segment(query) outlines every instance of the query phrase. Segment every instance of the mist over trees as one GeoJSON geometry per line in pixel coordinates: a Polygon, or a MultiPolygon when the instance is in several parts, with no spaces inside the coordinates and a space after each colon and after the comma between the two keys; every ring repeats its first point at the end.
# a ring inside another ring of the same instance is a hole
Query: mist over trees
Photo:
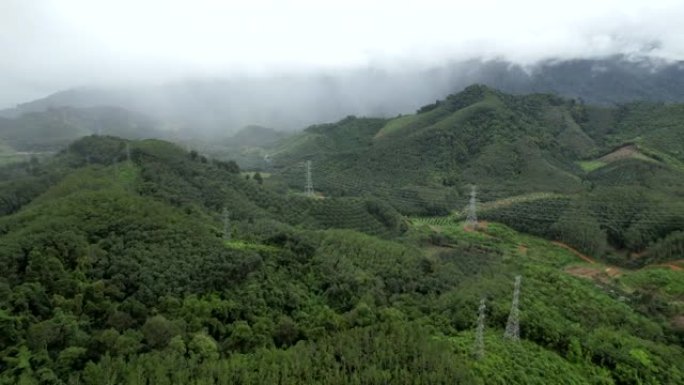
{"type": "Polygon", "coordinates": [[[225,78],[198,78],[160,85],[79,88],[58,92],[45,98],[22,104],[16,108],[0,111],[0,116],[17,117],[23,113],[65,106],[76,107],[115,106],[146,114],[163,123],[163,128],[192,136],[201,134],[230,133],[252,124],[284,130],[298,129],[321,122],[336,121],[348,115],[386,117],[415,112],[418,108],[474,83],[481,83],[510,93],[550,92],[596,104],[613,104],[639,100],[664,101],[684,101],[684,63],[670,62],[650,57],[612,56],[600,59],[549,60],[526,66],[501,60],[474,60],[437,64],[430,68],[404,68],[392,70],[372,67],[342,71],[225,78]]]}

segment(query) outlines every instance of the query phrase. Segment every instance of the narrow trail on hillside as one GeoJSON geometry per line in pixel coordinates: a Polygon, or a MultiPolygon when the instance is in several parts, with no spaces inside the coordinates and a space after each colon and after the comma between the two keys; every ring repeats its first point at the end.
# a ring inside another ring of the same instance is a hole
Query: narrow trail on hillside
{"type": "MultiPolygon", "coordinates": [[[[683,267],[678,264],[684,263],[684,260],[678,260],[674,261],[670,261],[665,263],[646,265],[634,271],[639,270],[658,267],[663,268],[668,268],[674,271],[684,271],[684,267],[683,267]]],[[[557,241],[550,241],[554,244],[561,247],[566,249],[590,264],[597,264],[598,262],[594,259],[582,253],[570,246],[564,243],[557,241]]],[[[615,266],[606,265],[606,272],[610,275],[619,275],[622,269],[615,266]]]]}
{"type": "Polygon", "coordinates": [[[597,261],[590,257],[582,253],[568,245],[564,243],[557,241],[552,241],[550,242],[565,249],[571,252],[585,261],[592,264],[596,264],[598,262],[597,261]]]}
{"type": "Polygon", "coordinates": [[[682,263],[682,259],[678,261],[674,261],[667,263],[657,264],[646,266],[647,267],[666,267],[674,271],[684,271],[684,267],[678,265],[675,263],[682,263]]]}
{"type": "MultiPolygon", "coordinates": [[[[614,277],[621,275],[623,271],[623,268],[602,263],[600,263],[593,258],[587,255],[582,253],[568,244],[558,241],[549,241],[553,244],[569,251],[587,263],[594,265],[600,265],[605,266],[604,272],[609,276],[614,277]]],[[[670,261],[663,263],[653,264],[644,266],[637,270],[660,267],[661,268],[668,268],[674,271],[684,271],[684,267],[679,265],[684,264],[684,259],[680,260],[670,261]]],[[[439,225],[428,224],[429,228],[436,233],[440,233],[443,231],[439,225]]],[[[573,271],[574,275],[593,276],[595,272],[589,273],[583,270],[581,271],[573,271]]],[[[478,221],[479,230],[486,230],[488,225],[488,221],[478,221]]],[[[520,244],[518,247],[518,251],[523,254],[527,254],[528,248],[526,245],[520,244]]],[[[468,232],[479,231],[474,229],[466,228],[465,231],[468,232]]],[[[487,237],[491,237],[493,236],[484,232],[479,232],[487,237]]]]}

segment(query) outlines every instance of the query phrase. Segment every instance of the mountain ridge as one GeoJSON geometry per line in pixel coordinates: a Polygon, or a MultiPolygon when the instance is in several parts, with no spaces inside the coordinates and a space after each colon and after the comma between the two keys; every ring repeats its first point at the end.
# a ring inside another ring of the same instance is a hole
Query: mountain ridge
{"type": "Polygon", "coordinates": [[[684,63],[677,61],[668,62],[656,58],[618,55],[595,59],[547,60],[526,67],[501,60],[475,60],[451,63],[424,70],[407,69],[395,72],[378,70],[372,68],[346,72],[341,75],[320,74],[256,78],[237,80],[199,80],[155,86],[140,86],[129,88],[84,88],[64,91],[0,112],[0,116],[18,116],[25,112],[38,111],[60,106],[83,107],[110,105],[144,113],[169,125],[195,130],[194,134],[234,131],[251,124],[290,130],[325,121],[336,121],[348,115],[378,116],[385,117],[411,112],[433,100],[441,99],[474,83],[481,83],[513,94],[552,93],[571,98],[582,99],[587,103],[610,105],[642,100],[670,102],[684,102],[684,63]]]}

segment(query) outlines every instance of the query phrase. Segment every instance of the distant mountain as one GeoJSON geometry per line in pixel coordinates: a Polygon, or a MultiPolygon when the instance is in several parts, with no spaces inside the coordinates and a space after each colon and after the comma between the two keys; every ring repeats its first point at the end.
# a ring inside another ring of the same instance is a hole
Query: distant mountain
{"type": "Polygon", "coordinates": [[[146,116],[117,107],[89,107],[85,108],[63,107],[51,107],[43,111],[27,112],[15,118],[0,118],[0,139],[15,150],[32,152],[41,151],[56,151],[61,149],[71,142],[81,137],[94,134],[113,135],[134,139],[158,137],[168,137],[172,133],[160,131],[158,127],[158,123],[146,116]]]}
{"type": "Polygon", "coordinates": [[[203,133],[213,135],[219,132],[234,132],[245,126],[253,124],[280,129],[294,129],[325,121],[335,121],[348,115],[388,117],[408,113],[433,100],[441,99],[474,83],[484,84],[510,93],[523,94],[534,92],[553,93],[595,104],[612,104],[641,100],[672,102],[684,102],[684,62],[672,62],[646,57],[613,56],[601,59],[549,60],[525,67],[510,62],[473,60],[453,63],[424,70],[409,69],[388,71],[370,68],[361,70],[286,76],[199,80],[156,86],[144,86],[129,88],[88,88],[67,90],[0,112],[0,116],[17,116],[21,113],[65,106],[78,107],[115,106],[147,114],[172,127],[186,130],[188,136],[197,137],[203,133]]]}
{"type": "Polygon", "coordinates": [[[280,131],[265,127],[251,125],[244,128],[237,132],[228,139],[228,145],[234,147],[260,146],[265,147],[272,146],[288,135],[280,131]]]}

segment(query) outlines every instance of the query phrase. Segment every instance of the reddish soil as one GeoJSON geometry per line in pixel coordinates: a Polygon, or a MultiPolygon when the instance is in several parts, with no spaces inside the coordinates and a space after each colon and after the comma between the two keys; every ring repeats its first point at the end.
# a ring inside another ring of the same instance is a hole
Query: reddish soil
{"type": "Polygon", "coordinates": [[[630,158],[640,153],[639,152],[635,145],[627,145],[616,150],[598,159],[601,161],[609,163],[619,160],[630,158]]]}
{"type": "Polygon", "coordinates": [[[654,266],[667,267],[675,271],[683,271],[684,269],[684,268],[675,264],[673,264],[669,263],[671,264],[667,264],[651,265],[654,266]]]}
{"type": "Polygon", "coordinates": [[[674,328],[678,329],[679,330],[684,330],[684,315],[680,315],[673,317],[671,322],[674,328]]]}
{"type": "Polygon", "coordinates": [[[487,230],[488,226],[488,222],[486,221],[478,221],[478,228],[476,229],[471,228],[467,226],[464,227],[464,231],[469,232],[476,231],[487,230]]]}
{"type": "Polygon", "coordinates": [[[587,266],[572,266],[565,269],[566,272],[572,275],[580,277],[588,278],[605,283],[609,283],[611,279],[617,277],[621,274],[621,269],[614,267],[606,267],[606,268],[587,266]]]}
{"type": "Polygon", "coordinates": [[[592,278],[597,278],[597,276],[601,274],[601,270],[593,267],[581,266],[573,266],[565,269],[566,272],[572,275],[581,277],[592,278]]]}
{"type": "Polygon", "coordinates": [[[679,259],[681,260],[675,260],[663,263],[647,265],[642,268],[663,267],[668,268],[675,271],[684,271],[684,259],[679,259]]]}
{"type": "Polygon", "coordinates": [[[526,255],[528,250],[528,247],[526,245],[522,244],[521,243],[518,247],[518,251],[522,254],[526,255]]]}
{"type": "Polygon", "coordinates": [[[673,270],[680,271],[684,270],[684,268],[683,268],[680,266],[669,263],[665,265],[662,266],[666,266],[673,270]]]}

